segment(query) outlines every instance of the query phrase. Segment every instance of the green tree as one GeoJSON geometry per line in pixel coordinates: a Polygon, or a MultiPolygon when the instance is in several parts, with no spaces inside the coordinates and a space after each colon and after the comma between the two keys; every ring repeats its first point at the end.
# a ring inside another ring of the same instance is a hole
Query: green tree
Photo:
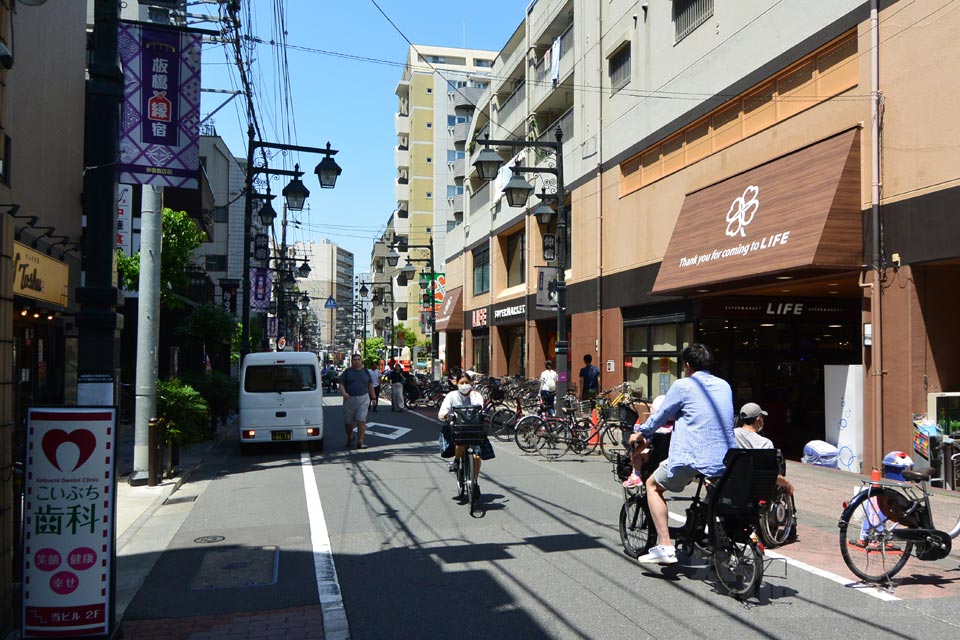
{"type": "Polygon", "coordinates": [[[204,440],[204,428],[207,423],[208,404],[196,389],[175,378],[168,380],[158,380],[157,385],[157,415],[166,428],[166,438],[168,442],[187,446],[204,440]]]}
{"type": "MultiPolygon", "coordinates": [[[[173,290],[185,288],[189,282],[184,266],[188,264],[193,253],[202,243],[205,236],[185,211],[177,212],[165,207],[162,212],[162,234],[160,275],[161,285],[161,303],[169,308],[184,306],[179,297],[173,290]]],[[[128,257],[118,250],[117,255],[117,266],[121,284],[126,290],[135,291],[139,290],[140,252],[128,257]]]]}
{"type": "Polygon", "coordinates": [[[383,338],[375,337],[367,340],[365,346],[364,361],[366,368],[378,368],[384,346],[383,338]]]}
{"type": "Polygon", "coordinates": [[[185,320],[178,330],[181,335],[202,344],[210,358],[219,357],[224,351],[230,347],[231,339],[236,331],[236,322],[232,315],[220,305],[207,303],[196,307],[185,320]]]}

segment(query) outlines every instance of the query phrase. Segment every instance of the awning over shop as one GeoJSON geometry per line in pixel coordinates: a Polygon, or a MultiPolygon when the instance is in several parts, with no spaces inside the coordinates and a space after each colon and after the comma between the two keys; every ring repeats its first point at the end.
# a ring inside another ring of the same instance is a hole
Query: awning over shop
{"type": "Polygon", "coordinates": [[[461,294],[462,292],[462,287],[457,287],[448,291],[446,296],[436,317],[436,327],[438,331],[463,331],[463,315],[461,294]]]}
{"type": "Polygon", "coordinates": [[[854,128],[687,195],[684,202],[653,288],[653,293],[670,293],[707,288],[723,283],[749,284],[769,280],[771,275],[787,271],[819,273],[860,268],[862,261],[859,128],[854,128]]]}

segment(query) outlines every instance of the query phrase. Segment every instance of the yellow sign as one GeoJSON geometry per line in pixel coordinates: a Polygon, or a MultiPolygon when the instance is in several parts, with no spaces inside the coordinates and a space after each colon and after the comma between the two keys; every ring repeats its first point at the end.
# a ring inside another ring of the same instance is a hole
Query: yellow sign
{"type": "Polygon", "coordinates": [[[15,270],[13,294],[48,302],[64,307],[68,304],[69,267],[64,263],[15,241],[14,246],[14,260],[15,270]]]}

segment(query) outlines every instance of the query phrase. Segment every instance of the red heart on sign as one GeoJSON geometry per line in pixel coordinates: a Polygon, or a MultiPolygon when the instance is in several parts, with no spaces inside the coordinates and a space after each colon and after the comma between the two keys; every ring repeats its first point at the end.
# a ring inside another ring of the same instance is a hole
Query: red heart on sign
{"type": "Polygon", "coordinates": [[[71,471],[75,471],[89,459],[96,447],[96,436],[90,431],[86,429],[76,429],[69,433],[61,429],[53,429],[44,434],[41,443],[43,451],[47,458],[57,469],[62,471],[57,458],[57,451],[61,445],[68,442],[76,445],[79,451],[78,461],[71,471]]]}

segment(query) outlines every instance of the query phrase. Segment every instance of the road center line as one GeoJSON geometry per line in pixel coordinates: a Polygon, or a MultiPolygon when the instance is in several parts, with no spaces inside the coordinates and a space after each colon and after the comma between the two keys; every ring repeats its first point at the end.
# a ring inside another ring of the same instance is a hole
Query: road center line
{"type": "Polygon", "coordinates": [[[306,500],[307,511],[319,600],[323,613],[324,637],[328,640],[349,640],[350,635],[339,583],[334,563],[331,545],[320,498],[311,457],[308,452],[301,452],[301,464],[306,500]]]}

